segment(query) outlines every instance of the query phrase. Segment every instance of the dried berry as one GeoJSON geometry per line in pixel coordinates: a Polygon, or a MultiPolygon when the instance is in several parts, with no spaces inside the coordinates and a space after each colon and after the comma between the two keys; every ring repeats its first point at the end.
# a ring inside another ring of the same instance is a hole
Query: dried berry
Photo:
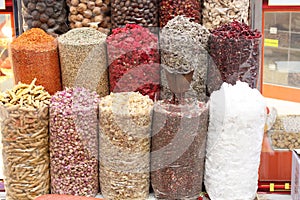
{"type": "Polygon", "coordinates": [[[223,81],[231,84],[235,84],[237,80],[243,81],[248,83],[250,87],[255,88],[257,85],[260,63],[260,49],[259,45],[261,36],[260,32],[256,30],[251,30],[249,26],[243,23],[236,21],[230,23],[222,25],[222,26],[211,31],[212,34],[209,40],[209,44],[210,54],[219,71],[223,81]]]}
{"type": "Polygon", "coordinates": [[[155,96],[158,93],[160,88],[159,81],[160,68],[159,63],[158,40],[156,35],[152,34],[149,30],[138,25],[128,24],[123,28],[114,29],[112,34],[107,39],[107,47],[109,62],[110,91],[113,92],[138,91],[144,95],[149,95],[152,100],[155,96]]]}

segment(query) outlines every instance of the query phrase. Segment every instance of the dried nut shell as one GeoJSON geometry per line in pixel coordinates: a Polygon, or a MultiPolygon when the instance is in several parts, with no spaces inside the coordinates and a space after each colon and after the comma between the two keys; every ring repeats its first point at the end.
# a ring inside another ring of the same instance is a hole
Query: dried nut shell
{"type": "Polygon", "coordinates": [[[81,22],[82,21],[84,17],[80,14],[79,13],[76,17],[76,21],[77,21],[81,22]]]}
{"type": "Polygon", "coordinates": [[[45,11],[47,6],[46,5],[46,4],[42,2],[38,2],[36,5],[36,9],[41,13],[45,11]]]}
{"type": "Polygon", "coordinates": [[[76,23],[75,21],[75,28],[79,28],[83,27],[82,23],[77,21],[76,23]]]}
{"type": "Polygon", "coordinates": [[[103,16],[101,15],[97,16],[95,16],[94,19],[95,22],[100,22],[100,24],[103,20],[103,16]]]}
{"type": "Polygon", "coordinates": [[[76,15],[78,12],[77,13],[77,8],[73,6],[70,7],[70,12],[72,15],[76,15]]]}
{"type": "Polygon", "coordinates": [[[96,0],[95,4],[97,5],[95,6],[100,6],[100,8],[103,4],[103,1],[101,0],[96,0]]]}
{"type": "Polygon", "coordinates": [[[94,9],[96,4],[94,3],[96,2],[90,1],[88,2],[87,3],[87,7],[89,10],[93,10],[94,9]]]}
{"type": "Polygon", "coordinates": [[[56,22],[54,19],[50,18],[47,23],[48,27],[52,27],[55,26],[56,22]]]}
{"type": "Polygon", "coordinates": [[[40,15],[40,21],[43,23],[47,23],[47,22],[49,18],[49,16],[44,13],[40,15]]]}
{"type": "Polygon", "coordinates": [[[45,14],[49,16],[52,16],[54,13],[54,9],[51,7],[47,7],[45,11],[45,14]]]}
{"type": "Polygon", "coordinates": [[[82,20],[82,25],[85,27],[89,27],[90,19],[89,19],[86,18],[82,20]]]}
{"type": "Polygon", "coordinates": [[[33,21],[32,23],[32,27],[37,28],[39,28],[41,26],[41,22],[39,21],[33,21]]]}
{"type": "Polygon", "coordinates": [[[76,22],[77,20],[77,15],[70,15],[69,17],[69,21],[72,22],[76,22]]]}

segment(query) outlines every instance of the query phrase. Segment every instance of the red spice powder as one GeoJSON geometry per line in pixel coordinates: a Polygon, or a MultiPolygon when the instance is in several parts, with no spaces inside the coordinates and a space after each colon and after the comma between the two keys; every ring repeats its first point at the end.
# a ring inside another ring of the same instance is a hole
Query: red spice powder
{"type": "Polygon", "coordinates": [[[158,41],[157,36],[152,33],[146,28],[133,24],[128,24],[123,28],[115,28],[112,33],[107,39],[107,44],[109,68],[110,91],[113,92],[131,92],[129,91],[139,92],[144,95],[148,95],[152,100],[158,94],[160,87],[159,80],[160,82],[160,66],[159,62],[160,60],[158,48],[158,41]]]}
{"type": "Polygon", "coordinates": [[[28,84],[30,84],[34,78],[37,78],[36,84],[44,86],[47,91],[52,94],[62,89],[61,82],[58,51],[56,39],[46,33],[41,29],[37,28],[33,28],[25,32],[15,39],[11,44],[11,51],[12,63],[15,81],[15,83],[22,82],[28,84]]]}

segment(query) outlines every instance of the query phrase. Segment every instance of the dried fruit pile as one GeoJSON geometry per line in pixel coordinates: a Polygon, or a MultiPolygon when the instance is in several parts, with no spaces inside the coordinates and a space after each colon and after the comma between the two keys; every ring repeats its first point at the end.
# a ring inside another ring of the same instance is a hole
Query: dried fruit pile
{"type": "Polygon", "coordinates": [[[97,116],[98,100],[98,95],[95,93],[83,88],[68,88],[59,92],[58,92],[51,98],[50,111],[50,156],[51,192],[57,194],[67,194],[85,196],[95,196],[98,192],[98,153],[97,126],[98,120],[97,116]]]}
{"type": "Polygon", "coordinates": [[[255,88],[257,84],[258,76],[259,78],[260,54],[260,46],[259,46],[261,35],[259,31],[255,30],[251,30],[249,26],[243,23],[236,21],[230,23],[223,25],[211,31],[212,34],[210,38],[208,43],[211,56],[217,67],[220,72],[221,77],[223,81],[231,84],[235,84],[239,80],[248,83],[250,87],[255,88]]]}
{"type": "Polygon", "coordinates": [[[144,95],[148,95],[152,100],[159,91],[159,77],[160,71],[159,60],[158,41],[157,36],[153,34],[146,28],[133,24],[128,24],[123,28],[118,28],[114,29],[112,34],[107,39],[107,46],[109,66],[110,92],[124,92],[137,91],[144,95]]]}

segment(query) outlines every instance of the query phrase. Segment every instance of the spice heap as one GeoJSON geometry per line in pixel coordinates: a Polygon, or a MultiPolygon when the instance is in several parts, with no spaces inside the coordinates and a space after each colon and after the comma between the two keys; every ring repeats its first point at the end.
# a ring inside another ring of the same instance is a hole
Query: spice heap
{"type": "Polygon", "coordinates": [[[110,9],[110,0],[67,0],[67,3],[69,7],[69,16],[70,26],[72,29],[74,28],[89,27],[94,28],[102,32],[103,33],[108,34],[110,30],[111,26],[110,9]]]}
{"type": "Polygon", "coordinates": [[[50,111],[50,156],[51,192],[57,194],[69,194],[83,196],[95,196],[98,192],[98,151],[97,128],[98,120],[97,116],[98,100],[98,96],[95,92],[91,92],[83,88],[68,88],[63,91],[58,92],[51,98],[50,111]]]}
{"type": "Polygon", "coordinates": [[[153,100],[155,96],[159,91],[160,87],[159,83],[160,75],[159,77],[160,71],[158,41],[157,36],[153,34],[147,29],[135,24],[128,24],[123,28],[118,28],[114,29],[112,34],[107,39],[107,47],[109,62],[110,92],[124,92],[137,91],[144,95],[148,95],[153,100]]]}
{"type": "Polygon", "coordinates": [[[111,9],[112,19],[112,27],[114,28],[121,27],[127,24],[138,24],[145,27],[157,27],[158,25],[158,0],[113,0],[111,1],[111,5],[112,11],[111,9]]]}
{"type": "Polygon", "coordinates": [[[63,87],[84,87],[93,91],[96,91],[101,97],[107,95],[109,89],[108,83],[107,60],[105,40],[106,40],[106,35],[94,29],[90,28],[78,28],[69,31],[65,34],[61,35],[58,39],[60,61],[62,74],[62,81],[63,87]]]}
{"type": "Polygon", "coordinates": [[[48,126],[49,120],[48,109],[50,96],[48,92],[46,92],[42,86],[35,86],[35,79],[30,85],[21,83],[19,83],[12,89],[0,94],[1,129],[3,149],[3,156],[5,183],[6,199],[16,199],[20,200],[24,199],[28,200],[32,200],[41,195],[49,193],[50,187],[49,162],[48,145],[48,126]]]}
{"type": "Polygon", "coordinates": [[[27,0],[22,0],[22,15],[25,23],[24,25],[27,29],[36,28],[40,28],[47,32],[47,33],[55,35],[56,34],[60,34],[64,33],[68,31],[67,18],[67,10],[66,5],[64,0],[41,0],[37,1],[27,0]]]}
{"type": "Polygon", "coordinates": [[[51,94],[53,94],[57,91],[61,90],[61,79],[60,74],[59,59],[57,47],[57,43],[54,37],[50,36],[41,29],[37,28],[33,28],[23,33],[18,37],[11,43],[11,53],[12,61],[15,83],[21,82],[23,83],[30,84],[34,78],[37,78],[36,84],[44,86],[46,90],[51,94]]]}
{"type": "Polygon", "coordinates": [[[200,22],[201,14],[201,5],[202,0],[179,0],[175,1],[171,0],[161,0],[160,3],[160,13],[159,11],[160,17],[160,27],[164,27],[168,22],[170,20],[179,15],[183,15],[189,18],[190,18],[190,20],[195,22],[198,23],[200,22]]]}
{"type": "Polygon", "coordinates": [[[99,125],[100,133],[99,137],[100,159],[100,179],[101,191],[105,199],[147,199],[149,195],[150,149],[150,139],[151,115],[153,104],[152,100],[148,96],[144,96],[136,92],[125,92],[121,93],[112,93],[108,96],[101,98],[99,108],[99,125]]]}
{"type": "Polygon", "coordinates": [[[216,28],[221,25],[224,24],[229,23],[235,20],[239,21],[243,21],[247,23],[249,18],[249,0],[224,0],[220,1],[216,0],[203,0],[203,9],[202,13],[203,17],[202,19],[202,23],[206,28],[211,29],[216,28]]]}
{"type": "MultiPolygon", "coordinates": [[[[231,84],[235,84],[239,80],[248,83],[250,87],[254,88],[257,86],[257,82],[259,73],[260,63],[260,49],[259,45],[261,36],[260,32],[256,30],[251,30],[249,26],[244,23],[242,23],[235,21],[228,24],[222,26],[211,31],[212,34],[208,43],[209,43],[210,54],[219,70],[223,81],[231,84]]],[[[210,76],[208,79],[212,79],[210,76]]]]}
{"type": "Polygon", "coordinates": [[[206,142],[208,119],[208,105],[197,101],[193,101],[190,99],[186,99],[180,103],[182,104],[175,105],[165,100],[156,102],[154,106],[152,134],[151,171],[151,182],[156,198],[161,199],[197,199],[197,198],[202,190],[202,183],[204,171],[204,165],[206,142]]]}
{"type": "Polygon", "coordinates": [[[196,93],[197,98],[202,101],[206,101],[206,84],[208,60],[207,44],[210,34],[207,29],[199,24],[192,22],[187,18],[182,16],[178,16],[169,21],[167,25],[162,30],[160,36],[160,40],[161,60],[163,69],[161,76],[162,89],[161,96],[164,99],[168,99],[174,93],[178,93],[185,92],[183,88],[174,91],[174,85],[179,85],[179,87],[185,85],[186,90],[190,90],[187,92],[192,94],[196,93]],[[171,75],[178,74],[178,79],[182,79],[183,83],[177,84],[176,81],[172,84],[168,79],[171,75]],[[189,79],[188,76],[192,76],[189,79]]]}
{"type": "Polygon", "coordinates": [[[206,153],[205,170],[205,187],[211,199],[218,199],[222,196],[222,199],[255,199],[257,189],[258,173],[259,164],[266,117],[266,106],[264,98],[257,89],[251,89],[247,83],[239,81],[233,86],[224,82],[220,90],[213,92],[210,98],[209,123],[206,153]]]}

